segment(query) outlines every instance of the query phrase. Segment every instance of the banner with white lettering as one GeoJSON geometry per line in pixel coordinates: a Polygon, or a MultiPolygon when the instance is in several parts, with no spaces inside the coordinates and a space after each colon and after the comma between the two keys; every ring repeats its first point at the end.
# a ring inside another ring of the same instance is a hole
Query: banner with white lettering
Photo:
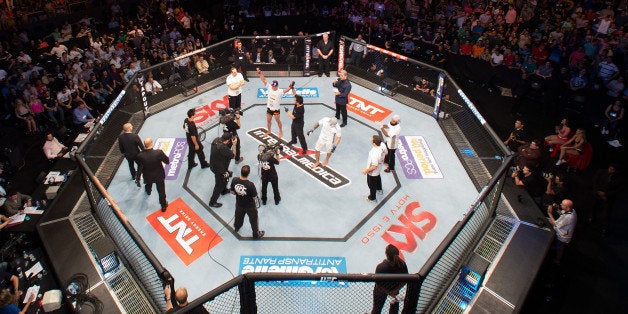
{"type": "Polygon", "coordinates": [[[165,165],[164,169],[166,176],[165,180],[176,180],[178,177],[183,159],[186,156],[188,147],[187,140],[184,138],[159,138],[155,140],[154,149],[159,149],[163,151],[170,159],[170,163],[165,165]]]}
{"type": "Polygon", "coordinates": [[[314,287],[348,287],[348,282],[334,280],[333,274],[343,273],[347,273],[346,261],[345,257],[329,256],[240,256],[239,274],[245,274],[250,272],[267,273],[319,273],[330,274],[327,280],[315,281],[295,281],[283,282],[279,281],[259,282],[256,285],[271,286],[298,286],[303,287],[305,282],[314,287]]]}
{"type": "Polygon", "coordinates": [[[222,241],[222,238],[211,228],[180,198],[179,198],[169,204],[166,212],[158,210],[145,218],[150,224],[180,259],[187,266],[206,253],[222,241]]]}
{"type": "Polygon", "coordinates": [[[399,163],[407,179],[426,179],[443,178],[443,175],[438,166],[429,148],[425,139],[421,136],[400,136],[399,141],[400,145],[396,151],[396,155],[399,161],[399,163]]]}
{"type": "MultiPolygon", "coordinates": [[[[319,96],[318,88],[314,87],[310,88],[311,87],[297,87],[299,88],[295,88],[297,94],[300,95],[304,98],[318,98],[319,96]]],[[[268,95],[267,88],[258,88],[257,93],[257,98],[268,98],[268,95]]],[[[294,95],[290,92],[283,94],[282,98],[294,98],[294,95]]]]}
{"type": "Polygon", "coordinates": [[[351,112],[355,113],[369,120],[374,122],[378,122],[383,120],[393,112],[389,109],[366,99],[349,92],[348,99],[347,109],[351,112]]]}

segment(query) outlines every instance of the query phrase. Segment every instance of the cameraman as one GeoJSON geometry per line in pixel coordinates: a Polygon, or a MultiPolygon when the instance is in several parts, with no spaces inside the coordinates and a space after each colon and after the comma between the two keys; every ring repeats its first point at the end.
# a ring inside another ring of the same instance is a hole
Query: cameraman
{"type": "Polygon", "coordinates": [[[275,203],[277,205],[279,204],[281,199],[278,186],[278,176],[276,171],[275,166],[279,164],[279,159],[276,157],[281,153],[281,149],[277,147],[272,147],[258,155],[258,159],[260,163],[261,171],[262,187],[261,194],[262,204],[266,206],[267,200],[267,188],[269,181],[272,185],[275,203]]]}
{"type": "Polygon", "coordinates": [[[224,195],[229,193],[229,189],[226,189],[228,180],[231,174],[228,170],[229,164],[234,157],[233,153],[229,147],[231,143],[236,144],[238,138],[232,139],[231,133],[224,133],[221,137],[214,139],[211,145],[210,160],[209,165],[215,177],[215,184],[209,204],[210,207],[221,207],[222,203],[217,202],[218,198],[221,194],[224,195]]]}
{"type": "Polygon", "coordinates": [[[286,107],[285,110],[287,114],[292,120],[291,129],[291,140],[287,145],[291,146],[297,143],[297,137],[302,147],[301,155],[305,155],[307,152],[307,143],[304,134],[303,130],[304,126],[304,112],[303,97],[297,94],[293,88],[293,93],[295,96],[295,105],[291,113],[286,107]]]}
{"type": "Polygon", "coordinates": [[[230,144],[230,148],[234,153],[235,163],[238,164],[243,161],[243,157],[240,156],[241,151],[241,147],[240,140],[237,133],[237,130],[240,129],[241,125],[240,119],[242,112],[238,110],[235,110],[228,114],[228,118],[225,119],[223,127],[223,132],[231,134],[232,138],[237,140],[230,144]]]}
{"type": "Polygon", "coordinates": [[[560,262],[566,246],[572,239],[577,221],[577,215],[573,207],[573,201],[565,198],[561,203],[559,209],[557,204],[548,206],[548,210],[547,211],[549,219],[556,233],[556,238],[553,247],[556,251],[556,255],[554,259],[554,264],[560,264],[560,262]],[[558,210],[558,219],[554,219],[554,210],[558,210]]]}

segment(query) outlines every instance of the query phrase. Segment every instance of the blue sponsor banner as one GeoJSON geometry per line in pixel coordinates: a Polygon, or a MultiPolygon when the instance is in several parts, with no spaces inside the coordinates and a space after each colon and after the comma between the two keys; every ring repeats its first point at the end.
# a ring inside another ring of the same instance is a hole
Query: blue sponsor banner
{"type": "MultiPolygon", "coordinates": [[[[239,274],[243,274],[251,272],[270,273],[270,272],[285,273],[318,273],[329,274],[331,278],[334,274],[347,272],[345,257],[329,256],[240,256],[239,274]]],[[[329,280],[323,281],[296,281],[258,282],[257,285],[272,286],[305,286],[310,285],[314,287],[347,287],[348,283],[343,281],[329,280]]]]}
{"type": "MultiPolygon", "coordinates": [[[[305,87],[299,87],[301,88],[296,88],[296,93],[304,98],[318,98],[319,96],[318,88],[314,87],[313,88],[305,87]]],[[[267,88],[258,88],[257,93],[257,98],[268,98],[267,88]]],[[[284,94],[282,98],[294,98],[294,95],[290,92],[284,94]]]]}

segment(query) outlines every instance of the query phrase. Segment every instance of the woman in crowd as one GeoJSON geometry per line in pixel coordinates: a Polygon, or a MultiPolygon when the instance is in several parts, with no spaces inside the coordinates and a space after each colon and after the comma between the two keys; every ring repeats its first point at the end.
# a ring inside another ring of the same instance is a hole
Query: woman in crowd
{"type": "Polygon", "coordinates": [[[17,98],[15,101],[15,114],[18,119],[23,120],[27,127],[27,133],[31,133],[37,130],[36,122],[34,118],[34,115],[32,111],[29,106],[25,104],[21,98],[17,98]]]}
{"type": "Polygon", "coordinates": [[[568,141],[571,135],[571,129],[569,126],[569,122],[567,118],[563,118],[560,123],[560,124],[555,127],[555,134],[551,135],[545,137],[545,144],[551,147],[555,145],[561,145],[568,141]]]}
{"type": "Polygon", "coordinates": [[[559,159],[556,163],[557,166],[562,164],[566,162],[565,158],[566,154],[575,155],[581,155],[585,144],[587,143],[586,134],[584,129],[578,128],[573,137],[562,145],[560,152],[559,159]]]}

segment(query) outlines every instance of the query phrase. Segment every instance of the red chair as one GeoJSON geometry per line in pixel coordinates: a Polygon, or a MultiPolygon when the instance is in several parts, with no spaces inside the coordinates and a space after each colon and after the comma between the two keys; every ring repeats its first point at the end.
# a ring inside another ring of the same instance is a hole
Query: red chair
{"type": "Polygon", "coordinates": [[[579,170],[584,170],[590,163],[592,159],[593,154],[593,150],[591,145],[588,141],[583,147],[582,153],[579,155],[566,154],[566,163],[568,167],[573,168],[579,170]]]}

